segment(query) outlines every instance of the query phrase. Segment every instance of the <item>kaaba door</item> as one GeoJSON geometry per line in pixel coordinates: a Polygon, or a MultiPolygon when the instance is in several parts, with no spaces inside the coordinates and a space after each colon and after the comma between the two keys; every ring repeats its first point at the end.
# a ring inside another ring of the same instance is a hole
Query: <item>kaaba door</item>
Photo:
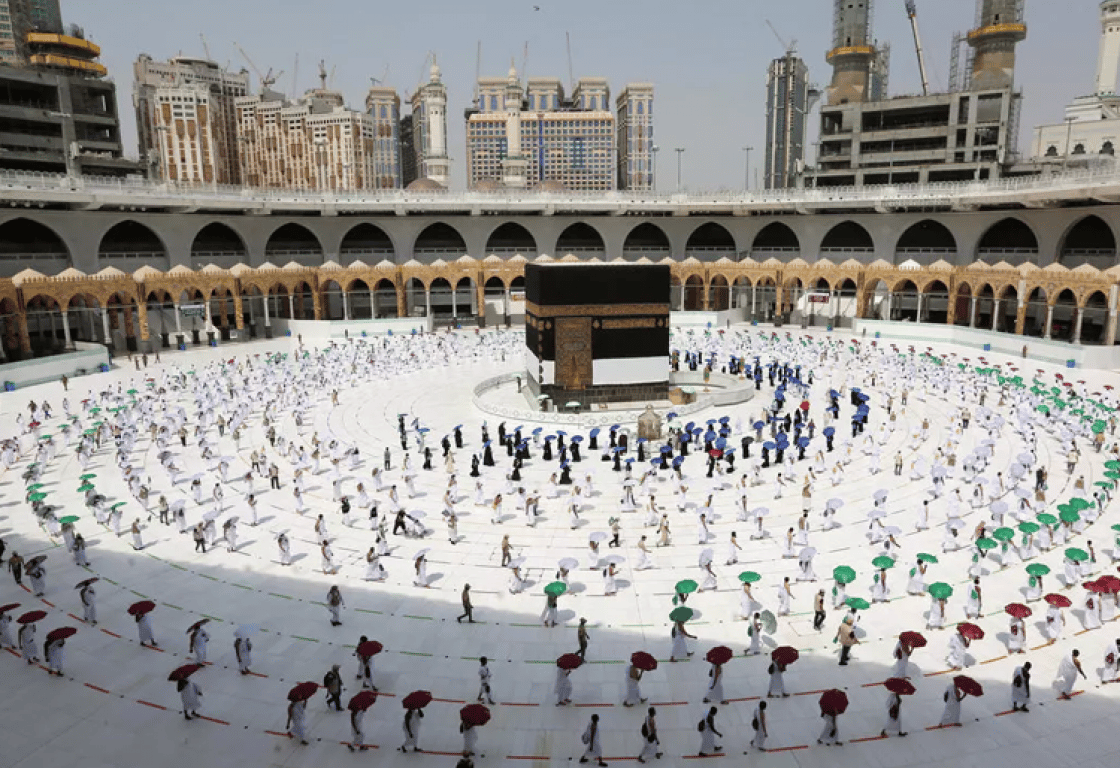
{"type": "Polygon", "coordinates": [[[557,318],[555,336],[555,385],[568,390],[579,390],[592,386],[593,372],[592,341],[591,337],[592,325],[591,318],[575,318],[557,318]]]}

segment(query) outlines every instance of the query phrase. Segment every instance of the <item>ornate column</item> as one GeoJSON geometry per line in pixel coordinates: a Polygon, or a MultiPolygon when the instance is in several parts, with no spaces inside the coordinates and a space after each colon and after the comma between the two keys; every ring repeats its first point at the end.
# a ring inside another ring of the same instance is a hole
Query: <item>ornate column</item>
{"type": "Polygon", "coordinates": [[[1118,286],[1114,285],[1110,288],[1109,305],[1109,312],[1104,341],[1104,345],[1111,346],[1115,344],[1117,327],[1117,310],[1118,286]]]}
{"type": "Polygon", "coordinates": [[[29,329],[26,311],[18,313],[15,317],[18,325],[19,341],[20,352],[24,355],[30,355],[31,351],[31,345],[29,333],[29,329]]]}
{"type": "Polygon", "coordinates": [[[295,314],[294,293],[289,293],[287,297],[288,301],[289,309],[289,319],[295,319],[295,314]]]}
{"type": "Polygon", "coordinates": [[[916,322],[921,324],[922,320],[923,303],[924,294],[919,291],[917,302],[917,317],[916,322]]]}
{"type": "Polygon", "coordinates": [[[451,293],[452,315],[453,320],[457,319],[457,285],[452,285],[451,289],[451,293]]]}
{"type": "Polygon", "coordinates": [[[751,318],[749,319],[754,320],[756,317],[756,309],[757,289],[757,285],[752,284],[751,289],[751,302],[750,306],[751,318]]]}
{"type": "Polygon", "coordinates": [[[1077,344],[1081,344],[1081,337],[1083,317],[1083,309],[1079,307],[1075,309],[1076,316],[1074,333],[1070,343],[1077,344]]]}
{"type": "Polygon", "coordinates": [[[711,305],[710,296],[711,287],[710,282],[706,281],[702,283],[702,301],[701,306],[702,310],[707,311],[709,310],[711,305]]]}
{"type": "Polygon", "coordinates": [[[1047,308],[1044,332],[1044,339],[1049,340],[1052,338],[1051,332],[1051,328],[1053,316],[1053,310],[1054,308],[1052,304],[1048,303],[1047,308]]]}
{"type": "Polygon", "coordinates": [[[951,292],[956,289],[951,289],[950,297],[948,301],[947,312],[946,325],[951,327],[955,325],[958,297],[956,293],[951,292]]]}
{"type": "Polygon", "coordinates": [[[105,307],[100,309],[102,323],[102,327],[104,343],[111,348],[113,348],[113,343],[110,326],[108,310],[105,307]]]}
{"type": "Polygon", "coordinates": [[[1000,311],[1000,305],[1001,301],[998,299],[993,299],[993,311],[991,325],[991,331],[998,331],[998,322],[1000,311]]]}
{"type": "Polygon", "coordinates": [[[243,305],[242,296],[238,293],[233,296],[235,319],[235,328],[239,330],[244,330],[243,305]]]}
{"type": "Polygon", "coordinates": [[[69,349],[73,347],[68,319],[68,309],[62,309],[60,314],[61,314],[64,337],[64,343],[66,348],[69,349]]]}
{"type": "Polygon", "coordinates": [[[432,314],[431,301],[431,290],[430,285],[425,287],[425,316],[430,318],[432,314]]]}
{"type": "MultiPolygon", "coordinates": [[[[137,337],[139,342],[142,341],[147,342],[150,337],[150,332],[148,318],[147,307],[146,303],[137,303],[137,319],[139,327],[137,337]]],[[[142,350],[138,343],[138,349],[142,350]]]]}
{"type": "Polygon", "coordinates": [[[176,332],[182,334],[182,328],[180,306],[177,302],[173,304],[176,328],[176,332]]]}
{"type": "Polygon", "coordinates": [[[978,305],[978,298],[974,295],[970,295],[969,322],[969,328],[975,328],[976,324],[976,316],[978,305]]]}
{"type": "Polygon", "coordinates": [[[888,291],[886,299],[886,308],[884,320],[890,321],[891,319],[893,292],[888,291]]]}
{"type": "Polygon", "coordinates": [[[271,328],[270,307],[269,309],[270,296],[266,292],[263,296],[263,306],[264,328],[271,328]]]}
{"type": "Polygon", "coordinates": [[[397,314],[399,318],[404,318],[408,316],[407,301],[407,297],[403,277],[396,283],[397,314]]]}
{"type": "Polygon", "coordinates": [[[1020,298],[1017,303],[1015,333],[1018,335],[1023,335],[1025,330],[1025,321],[1027,306],[1027,302],[1020,298]]]}
{"type": "Polygon", "coordinates": [[[211,297],[204,298],[205,318],[203,331],[209,331],[212,327],[213,329],[211,302],[211,297]]]}
{"type": "Polygon", "coordinates": [[[345,290],[342,290],[341,297],[342,295],[342,302],[343,308],[344,320],[348,321],[351,319],[350,312],[350,307],[348,299],[348,295],[345,290]]]}

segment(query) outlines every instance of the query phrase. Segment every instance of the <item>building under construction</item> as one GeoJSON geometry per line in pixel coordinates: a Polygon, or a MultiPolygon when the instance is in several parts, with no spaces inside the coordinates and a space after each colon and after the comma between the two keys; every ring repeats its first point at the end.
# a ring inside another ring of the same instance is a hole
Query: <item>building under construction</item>
{"type": "Polygon", "coordinates": [[[976,22],[970,32],[954,37],[948,89],[930,94],[913,0],[904,3],[912,24],[922,79],[922,94],[888,97],[889,51],[872,36],[873,0],[835,0],[833,46],[826,57],[834,72],[820,114],[820,137],[816,167],[805,173],[805,186],[857,186],[866,184],[921,183],[993,178],[1004,174],[1015,157],[1021,95],[1014,87],[1015,48],[1026,36],[1022,0],[977,0],[976,22]]]}

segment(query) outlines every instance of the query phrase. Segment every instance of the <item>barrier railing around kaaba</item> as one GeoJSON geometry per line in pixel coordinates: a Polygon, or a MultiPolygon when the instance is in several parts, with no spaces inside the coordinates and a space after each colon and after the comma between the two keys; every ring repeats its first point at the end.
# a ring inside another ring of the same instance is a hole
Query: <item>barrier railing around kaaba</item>
{"type": "MultiPolygon", "coordinates": [[[[574,426],[581,428],[604,427],[621,423],[635,423],[640,415],[645,412],[645,403],[639,404],[633,408],[571,413],[552,411],[540,411],[504,405],[486,400],[483,396],[488,392],[525,376],[524,372],[512,372],[488,378],[476,384],[473,390],[473,404],[479,410],[490,415],[517,421],[574,426]]],[[[670,410],[682,418],[711,407],[739,404],[753,399],[755,392],[753,381],[739,380],[723,374],[713,374],[713,385],[725,380],[731,383],[699,395],[694,403],[667,406],[655,409],[663,419],[670,410]]],[[[681,372],[670,377],[671,384],[701,385],[703,375],[681,372]],[[699,377],[700,382],[692,380],[699,377]]]]}

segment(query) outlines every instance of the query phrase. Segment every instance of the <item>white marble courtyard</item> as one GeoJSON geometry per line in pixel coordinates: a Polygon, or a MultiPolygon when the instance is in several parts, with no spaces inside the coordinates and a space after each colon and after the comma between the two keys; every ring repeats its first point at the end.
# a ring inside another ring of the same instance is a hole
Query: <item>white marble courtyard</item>
{"type": "MultiPolygon", "coordinates": [[[[324,446],[320,474],[306,473],[305,513],[295,511],[292,462],[268,444],[262,407],[298,357],[293,338],[174,354],[138,373],[123,357],[105,374],[1,394],[0,438],[20,436],[21,455],[0,477],[0,536],[6,545],[0,604],[18,603],[10,618],[38,609],[37,656],[49,630],[71,626],[61,678],[21,659],[18,649],[0,654],[0,766],[215,766],[455,765],[463,746],[458,711],[478,696],[478,657],[487,655],[492,673],[492,720],[479,730],[474,764],[569,763],[583,755],[582,734],[592,713],[600,715],[604,759],[634,761],[643,748],[639,729],[648,704],[656,706],[663,764],[919,766],[1116,765],[1119,685],[1102,684],[1105,652],[1119,634],[1114,623],[1086,630],[1083,582],[1113,573],[1120,505],[1082,512],[1067,541],[1024,561],[1014,552],[1002,568],[995,550],[980,562],[985,637],[968,647],[965,673],[983,685],[984,696],[963,699],[961,727],[941,728],[950,636],[964,616],[974,528],[992,519],[991,502],[1005,501],[1008,528],[1036,518],[1019,510],[1018,486],[1033,493],[1036,466],[1049,470],[1045,512],[1099,490],[1116,437],[1106,431],[1105,451],[1094,452],[1089,429],[1075,437],[1080,459],[1069,474],[1062,417],[1043,419],[1027,390],[999,384],[973,367],[1002,365],[1000,374],[1060,387],[1067,380],[1086,399],[1113,404],[1114,373],[1073,370],[959,348],[933,349],[941,364],[865,340],[857,354],[847,335],[777,331],[743,327],[706,341],[698,330],[692,342],[728,353],[736,343],[815,371],[808,399],[818,434],[777,500],[773,466],[747,491],[749,512],[765,506],[766,539],[751,540],[756,520],[740,521],[739,483],[750,462],[737,457],[734,474],[708,481],[701,454],[684,462],[685,510],[668,471],[648,483],[672,527],[671,547],[654,547],[656,528],[645,528],[647,496],[638,494],[638,512],[620,512],[624,476],[586,447],[572,477],[578,486],[592,473],[593,496],[582,500],[580,527],[572,530],[567,492],[554,499],[548,478],[558,468],[534,445],[518,486],[542,496],[535,528],[508,497],[500,526],[476,499],[475,481],[467,475],[484,420],[496,440],[499,419],[473,410],[472,384],[519,367],[518,336],[480,348],[472,331],[445,342],[448,353],[397,338],[374,368],[316,367],[308,360],[302,395],[271,411],[279,437],[309,449],[315,434],[324,446]],[[139,426],[129,461],[149,488],[152,513],[161,494],[182,505],[190,527],[213,510],[211,489],[223,485],[217,545],[197,553],[191,535],[148,516],[129,490],[109,435],[84,470],[60,431],[67,396],[80,434],[98,420],[139,426]],[[387,513],[387,492],[374,493],[371,472],[392,449],[385,485],[397,484],[405,511],[424,511],[425,538],[389,534],[385,582],[366,581],[366,555],[378,536],[357,504],[344,526],[329,476],[329,442],[360,449],[360,465],[341,460],[342,491],[355,503],[359,481],[387,513]],[[828,604],[823,632],[812,628],[814,594],[833,588],[832,569],[849,564],[858,574],[847,595],[871,600],[875,559],[884,545],[868,542],[869,516],[879,489],[887,490],[883,524],[899,528],[888,601],[860,611],[852,663],[840,667],[834,637],[846,611],[828,604]],[[365,752],[350,752],[350,714],[328,711],[322,689],[307,703],[307,746],[286,735],[287,692],[300,681],[321,682],[333,663],[341,664],[344,706],[360,690],[354,648],[361,635],[384,644],[371,676],[381,695],[364,716],[365,752]],[[38,480],[59,517],[76,514],[91,565],[82,569],[31,510],[24,474],[35,460],[36,432],[21,433],[29,401],[49,402],[55,414],[39,428],[59,448],[38,480]],[[239,445],[211,425],[206,431],[216,459],[203,460],[196,436],[199,382],[215,385],[249,357],[254,367],[230,401],[252,404],[239,445]],[[1045,601],[1028,602],[1026,654],[1009,656],[1007,603],[1026,603],[1027,564],[1049,565],[1044,591],[1070,597],[1061,639],[1044,646],[1045,601]],[[703,580],[698,560],[711,547],[719,589],[689,596],[692,659],[669,663],[674,584],[683,579],[703,580]],[[835,486],[830,469],[848,454],[852,407],[844,389],[834,451],[819,459],[829,389],[855,386],[870,395],[870,420],[835,486]],[[763,657],[749,657],[738,574],[760,573],[752,593],[762,608],[778,613],[778,588],[787,575],[792,581],[792,610],[762,642],[763,657]],[[902,702],[904,737],[881,738],[898,633],[919,630],[929,643],[913,652],[907,673],[917,691],[902,702]],[[726,705],[719,705],[720,755],[698,759],[709,667],[704,653],[723,644],[736,654],[724,667],[726,705]],[[187,628],[208,617],[208,666],[191,676],[203,692],[198,720],[185,721],[170,671],[190,661],[187,628]],[[750,748],[752,714],[767,692],[769,651],[781,645],[798,648],[801,658],[784,673],[789,698],[769,700],[767,753],[750,748]],[[782,557],[786,532],[801,517],[803,476],[816,468],[808,537],[818,583],[797,582],[798,559],[782,557]],[[944,629],[926,630],[930,596],[907,594],[907,576],[920,551],[937,556],[924,579],[953,585],[944,629]],[[149,435],[145,401],[161,425],[182,406],[189,434],[185,449],[174,434],[167,445],[184,479],[173,486],[149,435]],[[451,545],[442,515],[448,476],[439,440],[461,423],[465,446],[455,451],[459,542],[451,545]],[[398,413],[426,428],[434,469],[421,469],[414,431],[409,434],[417,495],[409,499],[402,474],[398,413]],[[990,435],[981,423],[980,393],[1005,424],[994,431],[983,501],[975,507],[967,461],[990,435]],[[573,705],[558,708],[553,690],[557,657],[576,650],[579,617],[588,621],[587,663],[572,673],[573,705]],[[432,692],[415,754],[402,754],[402,697],[418,688],[432,692]],[[253,528],[244,499],[250,454],[263,446],[280,471],[281,490],[269,490],[268,477],[253,478],[260,524],[253,528]],[[565,556],[577,559],[555,628],[542,626],[543,590],[565,556]],[[838,721],[842,746],[819,746],[821,691],[844,689],[850,704],[838,721]],[[25,558],[47,555],[43,598],[15,585],[6,564],[14,549],[25,558]],[[107,506],[123,500],[122,536],[97,522],[78,489],[86,472],[107,506]],[[645,706],[623,707],[628,659],[642,649],[660,661],[641,683],[645,706]],[[1027,659],[1034,665],[1030,713],[1010,712],[1012,671],[1027,659]],[[1063,552],[1092,541],[1095,572],[1066,587],[1063,552]],[[1077,648],[1086,673],[1063,702],[1051,686],[1061,661],[1077,648]],[[594,571],[588,565],[588,539],[620,515],[622,547],[606,548],[594,571]],[[128,606],[147,598],[157,603],[150,619],[159,650],[142,647],[128,606]],[[1029,449],[1018,426],[1027,413],[1038,423],[1035,458],[1017,487],[1013,467],[1029,449]],[[97,627],[84,623],[76,583],[96,576],[97,627]],[[499,544],[507,533],[527,582],[513,595],[499,544]],[[252,675],[238,674],[234,633],[247,625],[252,639],[252,675]],[[314,525],[323,514],[339,573],[325,575],[314,525]],[[943,553],[946,519],[955,512],[963,522],[961,549],[943,553]],[[345,599],[340,626],[332,626],[324,598],[336,583],[345,599]],[[477,624],[458,624],[461,588],[470,582],[477,624]],[[81,405],[89,397],[119,388],[123,395],[94,415],[81,405]],[[412,556],[426,548],[428,588],[415,586],[412,556]],[[697,520],[711,494],[711,540],[700,545],[697,520]],[[617,595],[603,595],[606,557],[617,563],[617,595]],[[645,534],[656,567],[638,572],[638,539],[645,534]],[[840,498],[835,530],[821,530],[826,501],[840,498]],[[221,539],[223,522],[238,516],[236,553],[221,539]],[[293,563],[281,566],[276,533],[290,537],[293,563]],[[737,564],[725,565],[732,530],[742,547],[737,564]],[[931,472],[946,468],[944,494],[934,499],[931,472]],[[921,501],[929,500],[929,530],[915,531],[921,501]],[[128,527],[139,518],[143,548],[135,551],[128,527]],[[204,503],[195,503],[189,480],[200,475],[204,503]],[[961,406],[971,411],[971,426],[957,435],[961,406]],[[267,388],[258,377],[267,365],[277,374],[267,388]],[[956,467],[943,466],[938,450],[957,455],[956,467]],[[170,387],[182,372],[194,369],[183,389],[170,387]],[[232,457],[224,484],[216,458],[232,457]],[[965,500],[955,509],[949,499],[959,487],[965,500]],[[885,408],[893,395],[893,430],[885,408]]],[[[700,425],[725,415],[748,432],[774,394],[766,379],[752,403],[688,416],[700,425]]],[[[511,462],[495,443],[496,467],[483,469],[483,497],[505,492],[511,462]]]]}

